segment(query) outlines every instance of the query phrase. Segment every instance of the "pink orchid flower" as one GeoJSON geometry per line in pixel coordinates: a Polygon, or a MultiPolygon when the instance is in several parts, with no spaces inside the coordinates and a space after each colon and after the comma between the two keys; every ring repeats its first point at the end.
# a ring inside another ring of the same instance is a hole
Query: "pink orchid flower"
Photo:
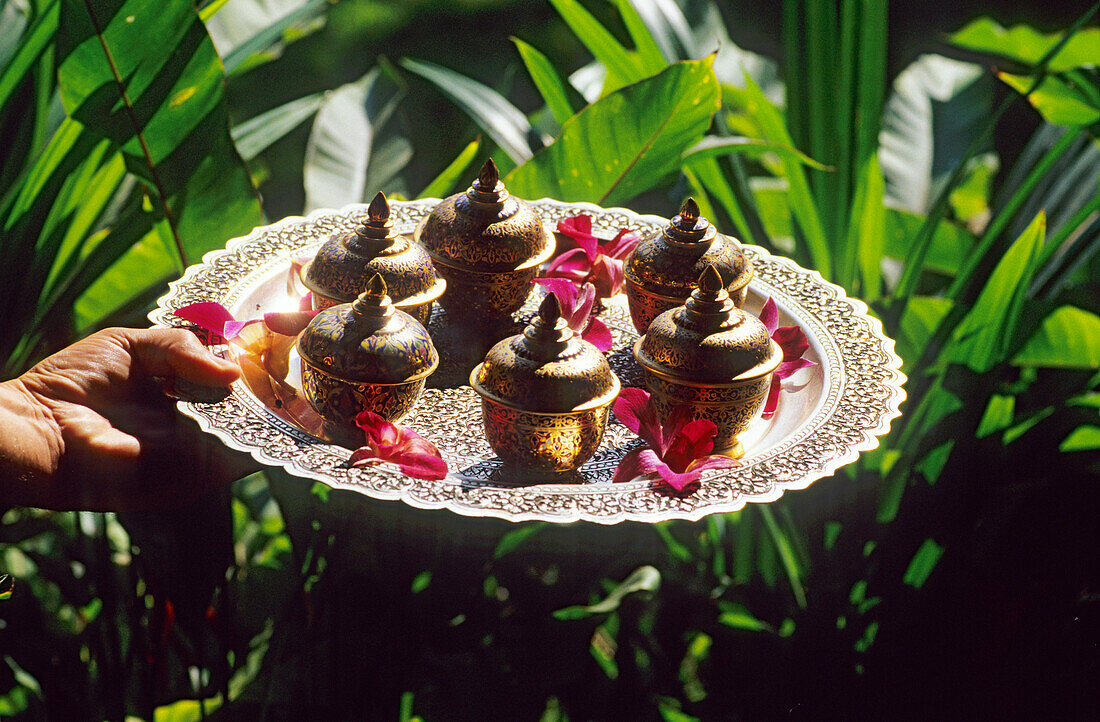
{"type": "Polygon", "coordinates": [[[576,242],[579,247],[561,253],[551,261],[546,271],[546,277],[566,278],[579,287],[587,281],[594,285],[597,298],[609,298],[620,291],[625,281],[623,261],[640,240],[639,234],[629,229],[621,229],[614,239],[602,244],[591,232],[591,217],[582,214],[558,223],[558,230],[576,242]]]}
{"type": "Polygon", "coordinates": [[[767,401],[762,412],[763,418],[770,418],[776,411],[783,380],[789,377],[802,368],[816,366],[815,362],[801,357],[809,349],[809,340],[799,326],[778,327],[778,307],[773,298],[769,297],[763,307],[759,318],[764,324],[772,338],[779,344],[783,351],[783,359],[773,373],[767,401]]]}
{"type": "Polygon", "coordinates": [[[684,406],[675,407],[663,425],[649,393],[639,388],[623,388],[613,406],[616,418],[645,441],[649,447],[629,452],[621,461],[613,477],[614,482],[628,481],[638,476],[655,472],[678,493],[699,482],[704,470],[730,467],[736,463],[731,459],[711,455],[717,428],[713,421],[702,419],[691,420],[691,410],[684,406]]]}
{"type": "Polygon", "coordinates": [[[289,299],[299,295],[299,302],[298,309],[303,312],[312,310],[313,293],[305,287],[302,279],[305,267],[313,259],[309,255],[292,258],[290,270],[287,281],[287,294],[289,299]]]}
{"type": "Polygon", "coordinates": [[[446,477],[448,468],[436,446],[413,430],[388,421],[373,411],[365,410],[356,415],[355,422],[365,433],[366,445],[354,451],[348,462],[356,468],[388,462],[395,464],[407,476],[429,480],[438,480],[446,477]]]}
{"type": "Polygon", "coordinates": [[[320,436],[323,426],[323,420],[286,380],[289,373],[289,357],[298,335],[319,311],[268,312],[261,318],[238,322],[222,304],[214,302],[200,302],[176,309],[175,315],[196,325],[207,331],[209,344],[230,343],[240,349],[238,360],[245,383],[254,392],[281,409],[309,433],[320,436]]]}
{"type": "Polygon", "coordinates": [[[579,289],[573,282],[563,278],[536,278],[533,282],[540,284],[555,295],[559,301],[562,313],[570,328],[579,333],[583,339],[591,343],[603,353],[612,349],[613,341],[609,328],[592,314],[596,293],[594,286],[586,282],[579,289]]]}

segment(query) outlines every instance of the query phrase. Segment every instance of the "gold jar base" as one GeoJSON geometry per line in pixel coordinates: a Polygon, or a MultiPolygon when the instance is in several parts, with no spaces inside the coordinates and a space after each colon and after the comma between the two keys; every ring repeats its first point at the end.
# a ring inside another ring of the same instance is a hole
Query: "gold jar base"
{"type": "Polygon", "coordinates": [[[520,309],[526,301],[533,288],[532,282],[538,271],[537,266],[499,272],[479,272],[447,265],[437,259],[433,259],[437,272],[447,283],[446,291],[438,301],[455,322],[469,325],[501,322],[511,320],[511,315],[520,309]]]}
{"type": "Polygon", "coordinates": [[[569,475],[594,455],[601,441],[608,420],[609,404],[581,411],[556,413],[543,413],[518,410],[483,397],[482,406],[486,436],[492,448],[506,465],[538,478],[569,475]]]}
{"type": "Polygon", "coordinates": [[[389,384],[345,381],[322,371],[302,360],[302,379],[304,395],[313,408],[328,422],[338,428],[355,429],[355,416],[362,411],[370,410],[390,421],[396,421],[408,413],[424,388],[426,377],[400,383],[389,384]]]}
{"type": "Polygon", "coordinates": [[[743,432],[760,411],[766,401],[772,373],[726,384],[693,384],[671,380],[642,366],[646,386],[658,411],[660,418],[667,419],[672,409],[678,406],[687,406],[691,409],[693,418],[711,420],[717,427],[713,453],[737,459],[744,455],[744,448],[736,436],[743,432]]]}

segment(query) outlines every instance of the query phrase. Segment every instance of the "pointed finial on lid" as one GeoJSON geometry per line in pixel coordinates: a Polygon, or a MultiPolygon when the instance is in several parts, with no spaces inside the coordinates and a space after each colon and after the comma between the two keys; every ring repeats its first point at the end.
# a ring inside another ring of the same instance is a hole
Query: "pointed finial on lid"
{"type": "Polygon", "coordinates": [[[369,204],[368,209],[368,223],[375,225],[384,225],[390,216],[390,206],[383,192],[379,191],[369,204]]]}
{"type": "Polygon", "coordinates": [[[481,190],[486,191],[492,191],[496,186],[499,181],[499,171],[491,157],[486,160],[479,173],[478,182],[481,190]]]}
{"type": "Polygon", "coordinates": [[[561,308],[560,303],[557,297],[554,293],[548,293],[540,305],[538,312],[540,319],[549,327],[553,328],[559,318],[561,318],[561,308]]]}
{"type": "Polygon", "coordinates": [[[388,290],[387,285],[381,274],[375,273],[370,279],[365,290],[365,294],[371,297],[380,299],[386,295],[388,290]]]}
{"type": "Polygon", "coordinates": [[[694,230],[700,217],[700,210],[698,204],[692,197],[688,197],[681,206],[679,214],[679,227],[683,230],[687,231],[694,230]]]}
{"type": "Polygon", "coordinates": [[[709,264],[699,277],[698,284],[699,292],[705,297],[709,299],[715,299],[724,288],[724,284],[721,275],[714,264],[709,264]]]}

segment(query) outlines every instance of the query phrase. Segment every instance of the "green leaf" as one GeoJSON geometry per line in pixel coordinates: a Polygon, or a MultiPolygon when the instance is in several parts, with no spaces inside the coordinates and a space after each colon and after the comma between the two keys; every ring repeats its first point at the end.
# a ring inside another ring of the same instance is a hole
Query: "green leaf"
{"type": "Polygon", "coordinates": [[[841,278],[850,283],[858,274],[862,300],[869,303],[879,297],[881,289],[881,268],[886,240],[886,210],[884,206],[885,186],[877,155],[872,154],[859,172],[851,209],[851,216],[847,225],[849,238],[846,246],[853,255],[846,261],[847,268],[842,270],[841,278]]]}
{"type": "Polygon", "coordinates": [[[669,61],[674,59],[670,56],[666,58],[647,25],[642,18],[634,4],[635,0],[615,0],[615,4],[619,11],[628,32],[635,46],[638,57],[639,67],[649,76],[662,70],[669,61]]]}
{"type": "Polygon", "coordinates": [[[903,577],[903,583],[918,589],[921,588],[933,571],[945,549],[930,538],[925,540],[912,559],[903,577]]]}
{"type": "Polygon", "coordinates": [[[529,159],[533,155],[528,136],[533,130],[525,115],[498,92],[463,75],[429,62],[404,57],[399,63],[405,68],[429,81],[454,102],[518,165],[529,159]]]}
{"type": "Polygon", "coordinates": [[[572,606],[557,610],[552,615],[558,620],[572,620],[585,618],[597,614],[603,614],[613,612],[618,609],[623,599],[628,595],[639,592],[645,592],[654,593],[659,589],[661,581],[661,574],[656,568],[647,565],[638,568],[612,590],[605,599],[593,605],[581,606],[572,606]]]}
{"type": "Polygon", "coordinates": [[[261,222],[259,203],[244,166],[229,137],[221,62],[190,1],[124,0],[108,8],[73,0],[63,0],[58,38],[59,86],[66,110],[89,129],[112,139],[121,146],[128,168],[146,184],[157,212],[165,218],[179,262],[186,266],[206,252],[222,246],[227,238],[245,233],[261,222]]]}
{"type": "Polygon", "coordinates": [[[1045,215],[1041,213],[1009,249],[993,271],[972,308],[953,333],[952,342],[945,351],[948,360],[964,364],[978,373],[984,373],[1003,360],[1012,342],[1030,280],[1037,267],[1045,231],[1045,215]]]}
{"type": "MultiPolygon", "coordinates": [[[[5,108],[12,94],[19,86],[46,49],[51,46],[58,27],[60,2],[55,0],[47,5],[45,9],[34,21],[31,26],[19,40],[13,55],[2,67],[0,74],[0,108],[5,108]]],[[[6,27],[4,33],[11,32],[6,27]]]]}
{"type": "Polygon", "coordinates": [[[796,555],[794,545],[789,537],[779,526],[775,520],[770,508],[761,505],[758,510],[764,522],[767,533],[778,554],[797,604],[802,609],[806,609],[807,603],[804,589],[801,582],[803,573],[796,555]]]}
{"type": "Polygon", "coordinates": [[[498,542],[493,554],[493,559],[498,559],[514,551],[528,539],[546,526],[547,522],[531,522],[519,526],[515,529],[504,534],[498,542]]]}
{"type": "Polygon", "coordinates": [[[914,362],[929,343],[940,323],[952,307],[951,301],[942,297],[914,296],[910,300],[900,324],[900,331],[897,336],[897,351],[904,361],[914,362]]]}
{"type": "Polygon", "coordinates": [[[367,186],[369,170],[386,125],[406,91],[376,65],[359,80],[341,87],[324,98],[315,118],[307,144],[303,172],[306,195],[305,207],[307,211],[319,208],[340,208],[348,204],[364,202],[385,189],[367,186]]]}
{"type": "Polygon", "coordinates": [[[1015,396],[995,394],[990,397],[988,405],[976,431],[975,436],[980,439],[1002,431],[1010,427],[1014,419],[1015,403],[1015,396]]]}
{"type": "Polygon", "coordinates": [[[896,77],[891,95],[884,108],[879,155],[886,184],[886,197],[892,204],[915,213],[927,213],[940,187],[965,154],[970,143],[979,136],[991,110],[993,85],[981,66],[936,55],[923,55],[896,77]]]}
{"type": "Polygon", "coordinates": [[[537,89],[559,125],[564,124],[574,113],[564,85],[549,60],[539,51],[532,46],[513,36],[512,41],[515,45],[537,89]]]}
{"type": "Polygon", "coordinates": [[[577,37],[600,63],[606,68],[607,72],[603,94],[607,94],[625,85],[638,81],[661,68],[644,68],[642,58],[637,54],[629,51],[576,0],[549,0],[577,37]]]}
{"type": "Polygon", "coordinates": [[[324,97],[324,93],[315,93],[289,102],[247,120],[233,127],[231,135],[242,158],[246,161],[250,161],[271,145],[285,136],[318,111],[324,97]]]}
{"type": "MultiPolygon", "coordinates": [[[[806,176],[800,163],[785,158],[783,163],[788,185],[788,203],[801,231],[805,246],[803,250],[812,265],[826,277],[831,277],[832,259],[824,228],[806,176]]],[[[795,146],[779,111],[764,95],[757,84],[746,73],[745,84],[746,110],[755,117],[766,140],[788,146],[795,146]]]]}
{"type": "Polygon", "coordinates": [[[480,136],[465,147],[453,161],[419,193],[418,198],[442,198],[449,194],[462,179],[466,177],[466,170],[477,156],[481,143],[480,136]]]}
{"type": "Polygon", "coordinates": [[[1087,92],[1077,85],[1073,85],[1058,77],[1050,76],[1044,78],[1039,87],[1027,94],[1034,84],[1034,78],[1002,72],[997,75],[1004,82],[1019,92],[1027,95],[1028,100],[1048,122],[1058,125],[1073,127],[1086,127],[1100,120],[1100,106],[1097,102],[1095,94],[1095,81],[1092,93],[1087,92]]]}
{"type": "Polygon", "coordinates": [[[676,63],[658,75],[612,93],[584,109],[564,124],[557,140],[506,176],[505,182],[512,193],[525,198],[551,197],[565,201],[585,200],[608,205],[621,204],[651,188],[678,168],[681,153],[702,137],[719,103],[719,89],[711,67],[713,55],[703,60],[676,63]]]}
{"type": "Polygon", "coordinates": [[[661,538],[667,550],[671,556],[682,562],[689,563],[693,560],[693,556],[688,548],[676,539],[671,530],[672,522],[663,522],[654,525],[654,529],[661,538]]]}
{"type": "MultiPolygon", "coordinates": [[[[1005,57],[1029,66],[1037,65],[1046,53],[1053,49],[1063,36],[1064,32],[1042,33],[1027,25],[1020,24],[1007,29],[991,18],[981,17],[971,22],[948,38],[956,45],[970,50],[1005,57]]],[[[1080,67],[1096,67],[1100,62],[1100,28],[1093,27],[1080,29],[1049,62],[1048,71],[1060,72],[1080,67]]]]}
{"type": "Polygon", "coordinates": [[[283,44],[292,37],[296,39],[304,36],[309,30],[319,26],[318,19],[322,18],[329,5],[327,0],[236,0],[217,12],[206,24],[219,53],[225,60],[225,74],[239,75],[277,57],[283,44]],[[294,34],[294,28],[301,29],[294,34]]]}
{"type": "Polygon", "coordinates": [[[737,629],[756,632],[761,631],[775,631],[770,625],[758,619],[743,605],[732,602],[721,600],[718,604],[720,612],[718,622],[723,625],[737,629]]]}
{"type": "Polygon", "coordinates": [[[1090,425],[1083,425],[1074,429],[1063,441],[1059,446],[1059,450],[1063,452],[1092,451],[1100,449],[1100,426],[1090,425]]]}
{"type": "Polygon", "coordinates": [[[1011,360],[1013,365],[1086,370],[1100,368],[1100,316],[1073,306],[1061,306],[1044,318],[1040,326],[1023,347],[1011,360]]]}
{"type": "Polygon", "coordinates": [[[787,159],[821,170],[829,170],[827,166],[818,162],[791,146],[745,137],[727,137],[707,136],[683,153],[683,161],[704,158],[715,158],[735,154],[757,157],[769,153],[773,153],[787,159]]]}

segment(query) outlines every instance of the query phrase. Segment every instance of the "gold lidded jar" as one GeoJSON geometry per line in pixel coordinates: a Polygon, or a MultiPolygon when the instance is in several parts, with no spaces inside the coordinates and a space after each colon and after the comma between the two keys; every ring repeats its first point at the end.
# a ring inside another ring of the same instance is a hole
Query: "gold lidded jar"
{"type": "Polygon", "coordinates": [[[640,334],[644,334],[654,319],[661,313],[681,305],[688,299],[701,273],[710,265],[715,265],[721,276],[723,285],[737,308],[743,307],[753,272],[751,261],[745,256],[739,243],[731,237],[720,233],[701,215],[697,203],[689,196],[682,205],[679,213],[665,227],[643,239],[627,257],[624,264],[625,288],[633,324],[640,334]]]}
{"type": "Polygon", "coordinates": [[[595,453],[605,430],[610,406],[619,393],[620,383],[601,352],[567,326],[555,294],[547,294],[534,317],[523,333],[509,337],[495,344],[470,374],[470,384],[481,397],[486,436],[493,449],[506,465],[523,471],[533,478],[553,478],[576,470],[595,453]]]}
{"type": "Polygon", "coordinates": [[[363,223],[355,230],[331,236],[302,271],[302,283],[313,293],[313,309],[321,309],[354,301],[364,290],[370,278],[376,273],[382,275],[395,306],[426,325],[430,317],[433,303],[444,293],[446,282],[438,276],[426,251],[408,237],[396,232],[392,223],[390,206],[384,194],[380,191],[370,203],[363,223]]]}
{"type": "Polygon", "coordinates": [[[737,437],[761,409],[767,397],[772,374],[782,360],[783,352],[759,319],[735,306],[716,267],[706,267],[686,304],[660,314],[634,346],[634,357],[642,368],[646,385],[662,419],[666,419],[674,407],[685,405],[691,409],[693,417],[712,420],[718,427],[713,450],[734,458],[743,457],[744,451],[737,437]]]}
{"type": "Polygon", "coordinates": [[[439,302],[456,322],[469,324],[492,323],[506,320],[526,302],[539,265],[553,255],[554,238],[535,210],[527,203],[510,195],[500,180],[496,165],[489,158],[483,166],[478,177],[467,191],[446,198],[434,207],[417,228],[415,238],[427,251],[437,271],[447,282],[447,289],[439,302]]]}
{"type": "Polygon", "coordinates": [[[438,366],[439,356],[425,327],[410,315],[397,309],[387,294],[386,282],[377,272],[368,282],[366,290],[351,304],[342,304],[322,310],[298,337],[297,349],[302,362],[302,382],[306,398],[319,414],[338,428],[354,428],[354,418],[362,410],[371,410],[391,421],[399,419],[409,411],[423,389],[426,379],[438,366]]]}

